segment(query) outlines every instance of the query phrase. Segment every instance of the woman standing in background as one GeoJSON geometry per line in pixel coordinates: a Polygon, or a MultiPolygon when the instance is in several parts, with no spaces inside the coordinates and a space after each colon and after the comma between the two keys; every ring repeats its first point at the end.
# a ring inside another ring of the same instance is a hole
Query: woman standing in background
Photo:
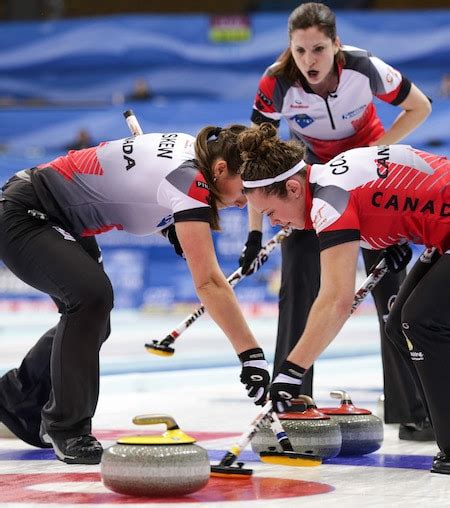
{"type": "MultiPolygon", "coordinates": [[[[269,122],[278,127],[282,117],[288,123],[291,138],[305,144],[307,149],[305,160],[309,163],[325,163],[341,152],[356,147],[393,144],[398,142],[420,125],[431,112],[430,101],[418,88],[399,72],[366,50],[342,45],[337,33],[334,13],[322,3],[311,2],[300,5],[291,14],[288,20],[289,46],[274,64],[269,67],[260,80],[251,118],[254,125],[269,122]],[[398,107],[402,110],[389,128],[385,131],[377,114],[374,102],[375,97],[398,107]]],[[[295,230],[282,244],[282,276],[279,300],[279,316],[274,368],[275,375],[302,333],[312,304],[318,293],[320,282],[319,244],[314,231],[295,230]]],[[[384,327],[390,306],[406,274],[404,270],[399,273],[388,273],[373,292],[380,326],[382,358],[384,374],[385,423],[400,423],[399,437],[403,439],[429,440],[434,438],[424,407],[401,357],[386,336],[384,327]]],[[[249,207],[249,234],[240,262],[245,274],[261,246],[262,217],[249,207]]],[[[362,249],[365,266],[368,271],[378,257],[380,252],[362,249]]],[[[302,393],[312,394],[312,368],[303,379],[302,393]]]]}

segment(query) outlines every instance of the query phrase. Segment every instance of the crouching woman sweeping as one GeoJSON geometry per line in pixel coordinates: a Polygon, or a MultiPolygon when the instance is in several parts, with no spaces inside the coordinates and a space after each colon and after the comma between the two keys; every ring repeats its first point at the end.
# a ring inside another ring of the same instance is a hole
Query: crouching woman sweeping
{"type": "Polygon", "coordinates": [[[408,358],[410,368],[427,404],[440,452],[434,458],[432,472],[450,474],[450,346],[450,162],[444,157],[424,152],[407,145],[376,146],[349,150],[338,155],[327,163],[309,165],[304,162],[304,149],[295,142],[278,140],[275,128],[267,123],[239,134],[239,145],[243,162],[241,173],[249,203],[258,211],[267,215],[273,225],[303,229],[314,229],[318,235],[320,244],[321,280],[320,290],[308,316],[306,328],[270,386],[270,394],[276,409],[284,411],[298,394],[304,373],[335,337],[349,316],[353,300],[359,247],[383,250],[388,267],[393,271],[402,269],[410,258],[410,250],[402,244],[406,241],[425,245],[432,254],[419,260],[408,276],[387,323],[391,338],[408,358]]]}

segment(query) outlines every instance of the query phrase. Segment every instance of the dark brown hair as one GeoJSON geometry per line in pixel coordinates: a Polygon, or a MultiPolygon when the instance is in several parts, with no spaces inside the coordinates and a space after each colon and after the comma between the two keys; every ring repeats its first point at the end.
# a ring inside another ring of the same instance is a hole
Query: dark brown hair
{"type": "Polygon", "coordinates": [[[214,162],[218,159],[222,159],[226,161],[229,174],[234,175],[239,174],[242,161],[237,145],[237,139],[239,134],[249,127],[243,125],[235,124],[223,129],[219,127],[209,126],[202,128],[196,138],[195,144],[196,164],[205,179],[210,191],[210,204],[212,211],[211,229],[216,230],[220,230],[220,225],[218,209],[218,202],[220,202],[220,194],[215,183],[212,168],[214,162]]]}
{"type": "MultiPolygon", "coordinates": [[[[302,4],[291,13],[288,19],[288,29],[289,41],[291,38],[292,32],[296,30],[316,27],[329,38],[334,42],[336,40],[337,34],[335,15],[331,9],[322,3],[312,2],[302,4]]],[[[298,82],[303,76],[301,72],[294,61],[290,47],[288,47],[280,56],[276,63],[270,71],[270,75],[283,75],[292,83],[298,82]]],[[[340,48],[335,56],[335,65],[342,65],[345,61],[345,56],[340,48]]]]}
{"type": "MultiPolygon", "coordinates": [[[[239,135],[238,140],[238,144],[242,159],[241,176],[244,181],[251,181],[274,177],[288,170],[304,159],[305,153],[305,147],[297,141],[283,141],[278,138],[276,128],[271,124],[266,122],[256,127],[248,129],[239,135]]],[[[287,195],[286,182],[281,181],[268,186],[259,188],[266,194],[273,194],[283,198],[287,195]]],[[[245,193],[251,193],[254,189],[245,188],[245,193]]],[[[298,174],[305,175],[305,170],[301,169],[298,174]]]]}

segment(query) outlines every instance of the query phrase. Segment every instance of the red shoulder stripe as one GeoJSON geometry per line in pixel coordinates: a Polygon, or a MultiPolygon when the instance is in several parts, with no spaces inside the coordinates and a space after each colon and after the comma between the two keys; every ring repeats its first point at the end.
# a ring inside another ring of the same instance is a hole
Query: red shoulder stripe
{"type": "Polygon", "coordinates": [[[276,78],[272,76],[264,75],[260,81],[259,86],[255,98],[255,108],[262,112],[271,113],[276,112],[273,96],[276,85],[276,78]]]}

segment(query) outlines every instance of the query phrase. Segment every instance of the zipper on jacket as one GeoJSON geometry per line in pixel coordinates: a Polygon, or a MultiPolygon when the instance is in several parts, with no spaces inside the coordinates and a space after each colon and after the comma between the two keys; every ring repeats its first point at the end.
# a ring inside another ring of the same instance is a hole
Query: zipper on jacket
{"type": "Polygon", "coordinates": [[[337,130],[336,129],[333,117],[331,113],[331,111],[328,102],[328,97],[324,99],[324,100],[326,104],[327,110],[331,124],[333,130],[337,130]]]}

